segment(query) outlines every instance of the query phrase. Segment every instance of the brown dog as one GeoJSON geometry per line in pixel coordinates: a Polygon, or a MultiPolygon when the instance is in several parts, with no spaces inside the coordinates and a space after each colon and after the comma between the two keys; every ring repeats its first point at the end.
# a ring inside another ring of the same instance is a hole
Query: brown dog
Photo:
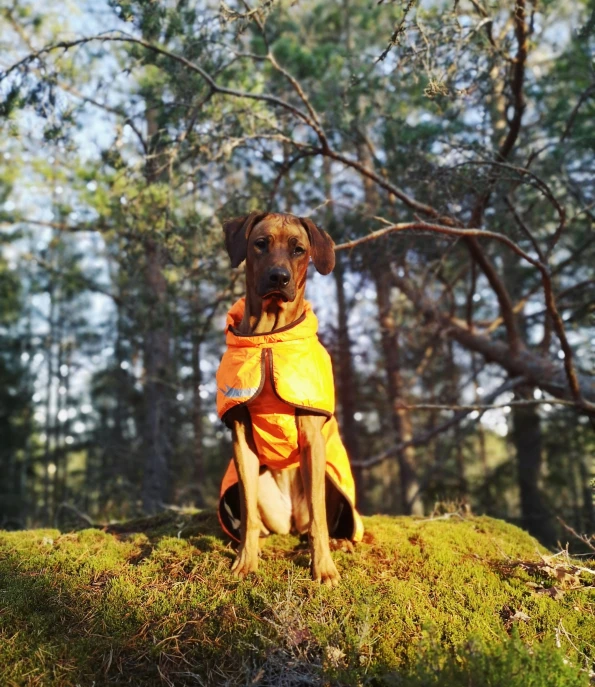
{"type": "MultiPolygon", "coordinates": [[[[295,404],[286,404],[297,433],[298,466],[290,469],[264,468],[253,434],[254,413],[267,412],[262,398],[284,403],[273,379],[273,363],[264,365],[270,351],[263,351],[260,388],[236,389],[218,382],[221,398],[247,393],[250,397],[221,414],[233,433],[233,462],[239,487],[239,550],[232,568],[236,576],[242,578],[258,569],[259,536],[270,533],[309,532],[312,578],[332,586],[338,583],[340,577],[331,556],[329,545],[329,522],[335,531],[345,499],[327,474],[326,445],[322,430],[329,418],[336,424],[331,412],[324,414],[295,404]]],[[[331,273],[335,262],[333,241],[325,232],[317,228],[311,220],[289,215],[254,213],[224,223],[226,247],[234,268],[246,259],[246,295],[243,315],[235,327],[231,327],[236,338],[247,337],[260,341],[258,337],[287,331],[304,320],[306,303],[304,297],[308,264],[311,257],[317,270],[323,274],[331,273]]]]}

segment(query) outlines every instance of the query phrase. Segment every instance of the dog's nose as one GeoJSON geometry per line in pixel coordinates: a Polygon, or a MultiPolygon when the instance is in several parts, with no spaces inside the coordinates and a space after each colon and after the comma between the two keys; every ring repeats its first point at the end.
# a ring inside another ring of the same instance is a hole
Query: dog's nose
{"type": "Polygon", "coordinates": [[[278,267],[270,270],[269,276],[269,282],[271,286],[278,287],[282,287],[287,286],[290,280],[290,274],[288,270],[284,268],[278,267]]]}

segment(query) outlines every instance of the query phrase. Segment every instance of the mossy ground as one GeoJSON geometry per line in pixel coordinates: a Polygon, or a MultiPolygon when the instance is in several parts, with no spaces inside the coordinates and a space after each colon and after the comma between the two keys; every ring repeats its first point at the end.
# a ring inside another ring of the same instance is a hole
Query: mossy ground
{"type": "Polygon", "coordinates": [[[309,579],[308,552],[294,536],[272,536],[265,545],[258,577],[239,582],[229,572],[234,553],[210,511],[190,515],[168,514],[102,530],[93,529],[65,534],[52,530],[0,533],[0,685],[58,686],[127,684],[134,685],[298,685],[311,684],[352,685],[557,687],[587,685],[595,656],[595,591],[595,577],[581,572],[565,594],[545,594],[543,589],[556,583],[517,562],[540,562],[540,547],[528,534],[504,522],[482,517],[424,520],[378,516],[366,519],[366,540],[352,553],[334,552],[343,581],[337,589],[320,588],[309,579]]]}

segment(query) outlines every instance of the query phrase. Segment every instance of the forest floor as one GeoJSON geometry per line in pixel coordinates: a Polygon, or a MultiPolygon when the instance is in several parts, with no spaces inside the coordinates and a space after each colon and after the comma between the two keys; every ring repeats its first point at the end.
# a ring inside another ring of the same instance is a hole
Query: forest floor
{"type": "Polygon", "coordinates": [[[365,518],[366,538],[351,554],[340,550],[333,553],[343,578],[338,589],[323,588],[309,580],[309,553],[295,536],[272,536],[265,545],[258,575],[244,581],[234,580],[229,569],[235,553],[221,532],[213,511],[190,514],[171,513],[104,528],[65,533],[54,530],[0,532],[0,684],[49,686],[100,685],[371,685],[469,687],[564,687],[590,685],[595,655],[595,562],[577,564],[563,552],[552,556],[524,531],[488,517],[457,516],[431,519],[379,516],[365,518]]]}

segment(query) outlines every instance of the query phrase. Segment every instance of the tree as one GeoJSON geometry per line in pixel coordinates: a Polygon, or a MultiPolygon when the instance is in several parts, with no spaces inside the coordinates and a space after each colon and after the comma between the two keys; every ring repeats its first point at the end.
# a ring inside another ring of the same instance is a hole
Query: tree
{"type": "MultiPolygon", "coordinates": [[[[372,508],[394,501],[395,493],[409,494],[399,508],[430,507],[435,496],[466,497],[516,516],[511,492],[516,459],[520,490],[532,493],[522,514],[526,523],[539,521],[544,507],[558,511],[545,470],[564,464],[551,440],[550,422],[564,422],[579,437],[580,417],[593,421],[595,397],[591,349],[595,243],[592,236],[593,89],[588,60],[593,37],[586,29],[587,8],[502,1],[490,6],[465,1],[448,8],[349,1],[299,5],[208,5],[134,2],[114,4],[113,31],[76,38],[36,34],[28,13],[10,10],[20,50],[2,76],[7,131],[28,131],[13,113],[24,110],[43,120],[48,149],[68,148],[69,159],[62,171],[80,213],[76,221],[68,211],[51,223],[20,208],[6,220],[29,231],[44,225],[79,238],[91,231],[105,242],[113,268],[106,284],[88,278],[83,288],[96,294],[99,288],[112,304],[108,329],[115,353],[96,380],[95,434],[89,449],[92,471],[103,461],[116,482],[123,473],[136,483],[144,470],[146,510],[185,494],[209,504],[226,443],[208,414],[214,369],[221,344],[221,314],[238,291],[228,273],[218,237],[221,219],[253,209],[279,207],[329,226],[337,243],[338,328],[321,332],[335,347],[343,431],[372,508]],[[105,136],[91,164],[77,159],[76,128],[87,116],[101,121],[105,136]],[[126,447],[130,470],[119,467],[107,445],[126,447]],[[557,47],[551,38],[560,24],[570,30],[557,47]],[[489,481],[507,486],[497,505],[489,481]],[[206,489],[187,489],[192,474],[206,489]],[[529,447],[522,444],[529,427],[535,436],[529,447]],[[389,461],[398,459],[400,486],[389,461]],[[350,304],[341,290],[357,294],[350,304]],[[508,419],[514,419],[507,446],[508,419]]],[[[579,469],[563,503],[584,503],[591,467],[576,451],[579,469]]],[[[141,493],[135,488],[125,498],[131,504],[141,493]]]]}

